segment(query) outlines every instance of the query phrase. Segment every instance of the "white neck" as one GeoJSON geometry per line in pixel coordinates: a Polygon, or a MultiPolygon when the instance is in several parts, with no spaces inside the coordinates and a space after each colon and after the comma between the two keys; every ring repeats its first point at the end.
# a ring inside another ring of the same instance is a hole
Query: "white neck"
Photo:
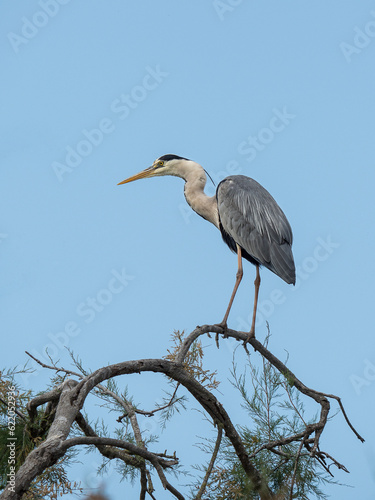
{"type": "Polygon", "coordinates": [[[204,169],[198,164],[192,161],[180,163],[179,167],[177,175],[185,180],[184,194],[187,202],[195,212],[219,228],[219,220],[217,206],[216,196],[210,197],[204,193],[204,189],[207,179],[204,169]]]}

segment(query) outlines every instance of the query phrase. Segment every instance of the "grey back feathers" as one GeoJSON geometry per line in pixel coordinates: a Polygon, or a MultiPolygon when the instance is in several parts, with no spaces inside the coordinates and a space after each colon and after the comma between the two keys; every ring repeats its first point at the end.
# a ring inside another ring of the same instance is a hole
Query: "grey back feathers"
{"type": "Polygon", "coordinates": [[[236,252],[236,243],[241,247],[244,258],[255,264],[263,265],[269,269],[289,284],[295,284],[295,267],[291,247],[293,239],[291,227],[285,215],[269,192],[253,179],[240,175],[226,177],[218,186],[216,193],[220,225],[220,229],[224,240],[232,250],[236,252]]]}

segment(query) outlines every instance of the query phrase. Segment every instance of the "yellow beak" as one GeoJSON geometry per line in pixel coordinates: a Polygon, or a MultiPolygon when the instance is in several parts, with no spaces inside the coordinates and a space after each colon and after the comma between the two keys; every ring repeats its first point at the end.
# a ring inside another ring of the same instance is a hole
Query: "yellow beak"
{"type": "Polygon", "coordinates": [[[142,171],[137,174],[126,179],[119,183],[117,184],[119,185],[124,184],[140,179],[150,177],[154,175],[155,167],[153,166],[150,167],[142,171]]]}

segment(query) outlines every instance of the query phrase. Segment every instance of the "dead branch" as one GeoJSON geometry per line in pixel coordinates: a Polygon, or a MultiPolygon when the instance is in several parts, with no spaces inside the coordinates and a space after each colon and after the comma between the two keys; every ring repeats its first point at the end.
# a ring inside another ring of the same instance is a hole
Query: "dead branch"
{"type": "Polygon", "coordinates": [[[329,412],[330,408],[330,404],[327,398],[335,399],[339,404],[345,419],[351,429],[357,437],[363,442],[365,441],[354,428],[347,416],[340,398],[337,396],[320,392],[305,386],[289,368],[275,356],[260,342],[254,337],[249,339],[247,333],[229,329],[223,330],[223,328],[217,325],[204,325],[196,328],[183,342],[175,361],[182,363],[187,354],[192,343],[201,335],[212,332],[221,334],[226,338],[231,337],[238,341],[244,342],[246,347],[247,342],[266,359],[285,377],[289,384],[295,387],[298,391],[315,400],[321,407],[320,421],[305,428],[307,431],[305,437],[306,438],[313,432],[315,432],[315,440],[311,451],[312,456],[318,448],[320,436],[327,422],[329,412]]]}
{"type": "MultiPolygon", "coordinates": [[[[104,394],[110,397],[123,407],[131,424],[137,444],[145,449],[145,445],[142,439],[140,428],[137,419],[135,409],[131,403],[120,397],[115,393],[99,383],[95,389],[99,395],[104,394]]],[[[140,480],[141,484],[141,492],[144,490],[145,478],[147,478],[144,461],[140,462],[129,456],[121,450],[110,449],[107,447],[98,447],[98,449],[103,455],[110,459],[119,458],[129,465],[140,468],[141,476],[140,480]]],[[[28,406],[30,417],[34,417],[36,413],[36,407],[43,404],[48,401],[50,403],[55,402],[58,398],[61,391],[60,386],[47,393],[45,393],[33,399],[28,406]]],[[[58,366],[54,363],[50,365],[45,364],[26,351],[31,358],[43,367],[49,369],[54,370],[58,373],[62,372],[68,375],[73,375],[81,379],[85,378],[81,373],[66,369],[58,366]]],[[[77,423],[86,434],[90,436],[97,436],[79,412],[76,418],[77,423]]],[[[148,490],[153,489],[152,482],[148,490]]],[[[70,355],[73,357],[71,352],[69,351],[70,355]]]]}
{"type": "MultiPolygon", "coordinates": [[[[141,468],[144,462],[143,460],[139,460],[136,456],[132,455],[121,449],[119,449],[113,446],[101,445],[98,441],[95,445],[100,453],[104,456],[109,459],[120,459],[125,463],[134,467],[141,468]]],[[[87,422],[83,416],[81,412],[79,412],[76,418],[76,422],[87,437],[99,437],[92,428],[87,422]]]]}
{"type": "MultiPolygon", "coordinates": [[[[275,498],[262,475],[255,467],[245,445],[225,409],[214,395],[192,376],[184,362],[192,343],[201,335],[211,332],[224,335],[249,344],[274,366],[297,390],[315,400],[321,407],[320,418],[318,422],[306,426],[303,432],[264,444],[256,452],[266,448],[276,453],[276,447],[300,440],[313,457],[325,464],[325,458],[329,458],[340,468],[347,470],[326,453],[319,450],[319,438],[326,424],[330,408],[328,397],[337,400],[350,427],[359,439],[363,440],[350,423],[343,408],[340,398],[308,388],[278,359],[261,343],[254,338],[248,339],[247,333],[230,330],[224,330],[216,325],[205,325],[195,329],[182,343],[173,360],[165,359],[145,359],[123,362],[101,368],[85,376],[54,365],[47,365],[30,356],[43,367],[78,377],[80,381],[68,379],[54,389],[33,399],[27,407],[31,418],[35,417],[38,406],[47,403],[54,406],[54,412],[50,414],[52,420],[47,437],[37,448],[30,453],[16,474],[14,489],[7,486],[1,496],[1,500],[13,500],[20,499],[30,486],[32,480],[47,468],[51,466],[72,447],[80,445],[93,445],[107,458],[118,458],[141,469],[141,499],[148,492],[152,498],[153,487],[151,481],[145,479],[150,475],[144,464],[146,460],[154,467],[164,488],[171,492],[176,498],[183,499],[182,495],[166,479],[163,469],[172,467],[178,463],[176,456],[168,457],[149,451],[144,444],[137,421],[135,408],[129,403],[107,388],[102,383],[115,377],[134,373],[151,372],[164,374],[186,388],[209,415],[218,428],[217,450],[220,444],[222,429],[230,441],[245,472],[261,500],[267,500],[275,498]],[[122,406],[130,420],[137,444],[126,442],[122,440],[98,436],[85,420],[81,412],[86,398],[92,391],[109,396],[122,406]],[[85,435],[77,437],[68,438],[73,422],[78,423],[85,435]],[[314,433],[314,438],[310,437],[314,433]]],[[[206,475],[206,485],[214,463],[206,475]]],[[[216,459],[215,448],[212,460],[216,459]]]]}
{"type": "Polygon", "coordinates": [[[139,456],[149,461],[153,464],[155,463],[164,468],[170,468],[178,464],[178,459],[174,460],[165,460],[161,458],[156,454],[137,446],[132,443],[118,439],[95,436],[77,436],[67,440],[61,445],[61,449],[65,451],[72,447],[79,445],[93,445],[97,447],[108,446],[115,447],[127,450],[129,454],[139,456]]]}
{"type": "MultiPolygon", "coordinates": [[[[16,408],[14,408],[14,412],[23,420],[26,420],[26,416],[16,408]]],[[[0,401],[6,408],[8,407],[8,403],[2,398],[0,396],[0,401]]]]}
{"type": "MultiPolygon", "coordinates": [[[[97,388],[99,394],[102,393],[108,395],[123,407],[131,423],[136,440],[139,444],[143,443],[139,426],[136,417],[136,410],[131,403],[120,397],[115,393],[104,386],[98,383],[97,388]]],[[[58,399],[59,395],[59,387],[47,393],[43,394],[34,398],[29,404],[31,409],[43,404],[48,401],[54,401],[58,399]]],[[[56,371],[56,373],[62,372],[68,375],[73,375],[81,379],[85,377],[81,373],[66,369],[63,367],[56,366],[56,364],[48,365],[42,362],[33,356],[27,351],[25,351],[33,360],[43,367],[49,369],[56,371]]]]}
{"type": "MultiPolygon", "coordinates": [[[[153,410],[148,411],[139,409],[138,408],[134,408],[135,413],[150,417],[154,416],[157,412],[161,411],[171,406],[175,401],[175,397],[178,389],[181,383],[177,383],[174,391],[170,399],[165,405],[158,407],[153,410]]],[[[117,422],[121,422],[127,415],[128,414],[124,414],[117,419],[117,422]]]]}
{"type": "MultiPolygon", "coordinates": [[[[27,404],[27,408],[29,416],[32,420],[36,417],[37,411],[36,411],[38,407],[46,403],[53,402],[57,402],[59,399],[63,388],[63,384],[62,384],[50,391],[42,394],[35,397],[27,404]]],[[[70,383],[73,383],[72,379],[70,383]]]]}

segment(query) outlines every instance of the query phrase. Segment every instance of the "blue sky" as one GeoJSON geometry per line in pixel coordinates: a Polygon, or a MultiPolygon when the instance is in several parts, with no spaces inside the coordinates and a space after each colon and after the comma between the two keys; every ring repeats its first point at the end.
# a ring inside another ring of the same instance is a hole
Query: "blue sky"
{"type": "MultiPolygon", "coordinates": [[[[361,445],[338,414],[323,434],[323,448],[347,466],[351,475],[337,472],[335,478],[356,488],[327,488],[334,499],[373,498],[375,488],[374,407],[375,385],[375,354],[372,325],[374,262],[374,114],[375,5],[372,1],[289,2],[193,1],[34,1],[2,2],[0,19],[2,72],[1,87],[0,253],[3,348],[2,365],[24,364],[26,349],[41,357],[45,348],[67,365],[66,344],[92,369],[122,360],[165,355],[173,329],[191,331],[196,325],[221,321],[235,280],[236,257],[229,252],[216,229],[192,212],[185,202],[180,178],[155,178],[117,187],[118,182],[148,166],[160,155],[172,153],[191,158],[203,165],[216,182],[235,172],[253,177],[272,193],[287,215],[294,231],[294,254],[297,267],[297,286],[293,289],[267,270],[262,271],[257,336],[264,339],[267,319],[272,333],[270,348],[280,358],[289,352],[289,366],[307,385],[340,396],[353,423],[367,441],[361,445]]],[[[179,416],[160,440],[160,448],[173,447],[187,466],[199,461],[200,455],[190,444],[195,436],[208,432],[195,412],[179,416]],[[181,425],[190,436],[177,447],[181,425]]],[[[207,367],[221,367],[222,401],[229,405],[234,422],[244,421],[240,408],[230,404],[233,397],[227,379],[233,352],[231,344],[218,350],[207,338],[207,367]]],[[[245,274],[229,319],[229,326],[242,329],[249,321],[253,292],[254,267],[245,263],[245,274]]],[[[162,380],[144,376],[126,381],[139,402],[150,405],[154,394],[162,395],[162,380]]],[[[24,381],[26,387],[41,390],[49,374],[40,370],[24,381]]],[[[89,461],[73,472],[93,484],[93,464],[89,461]]],[[[117,500],[123,491],[107,486],[112,499],[117,500]]],[[[209,182],[206,192],[215,193],[209,182]]]]}

